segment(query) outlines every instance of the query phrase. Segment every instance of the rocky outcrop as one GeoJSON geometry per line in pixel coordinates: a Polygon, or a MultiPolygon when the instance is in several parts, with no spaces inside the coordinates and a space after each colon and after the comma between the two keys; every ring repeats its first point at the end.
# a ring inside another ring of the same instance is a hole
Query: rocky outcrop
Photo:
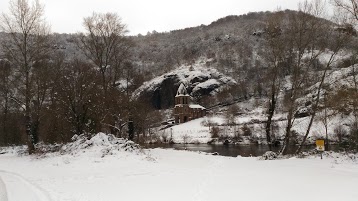
{"type": "Polygon", "coordinates": [[[152,106],[157,109],[166,109],[174,106],[174,98],[179,87],[182,82],[185,85],[188,92],[193,98],[198,97],[209,96],[214,95],[221,90],[227,87],[231,87],[237,84],[231,77],[226,76],[219,72],[215,69],[211,68],[203,67],[198,64],[194,67],[190,67],[184,66],[177,70],[170,72],[146,82],[139,88],[135,91],[134,96],[136,98],[151,103],[152,106]]]}

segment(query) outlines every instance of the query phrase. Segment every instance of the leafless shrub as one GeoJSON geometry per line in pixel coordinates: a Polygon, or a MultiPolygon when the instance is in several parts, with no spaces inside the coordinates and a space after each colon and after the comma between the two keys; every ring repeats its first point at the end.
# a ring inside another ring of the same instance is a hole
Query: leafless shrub
{"type": "Polygon", "coordinates": [[[347,135],[347,130],[341,125],[339,125],[334,128],[334,133],[337,138],[339,143],[343,142],[342,141],[342,138],[347,135]]]}
{"type": "Polygon", "coordinates": [[[220,128],[216,126],[215,126],[210,129],[210,133],[212,138],[218,138],[220,133],[220,128]]]}
{"type": "Polygon", "coordinates": [[[189,135],[185,134],[181,136],[183,140],[184,145],[185,144],[188,144],[190,141],[191,137],[189,135]]]}
{"type": "Polygon", "coordinates": [[[251,130],[248,126],[249,125],[245,124],[241,127],[242,133],[243,131],[243,136],[251,136],[252,135],[252,131],[251,130]]]}

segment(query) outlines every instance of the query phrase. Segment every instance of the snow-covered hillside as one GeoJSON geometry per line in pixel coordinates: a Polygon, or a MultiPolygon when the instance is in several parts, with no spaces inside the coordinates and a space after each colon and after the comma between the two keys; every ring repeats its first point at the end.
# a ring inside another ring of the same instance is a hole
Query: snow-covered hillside
{"type": "MultiPolygon", "coordinates": [[[[157,132],[159,136],[165,136],[165,138],[171,140],[175,143],[208,143],[213,141],[212,133],[210,132],[208,122],[211,122],[211,128],[216,126],[219,130],[219,138],[221,138],[220,143],[227,139],[233,143],[244,144],[258,143],[259,144],[266,144],[265,122],[268,118],[262,113],[260,114],[246,114],[235,117],[235,124],[228,125],[224,116],[220,115],[209,117],[205,117],[197,119],[162,130],[157,132]],[[250,135],[245,136],[243,128],[246,127],[250,129],[250,135]],[[235,141],[232,141],[233,138],[240,138],[235,141]]],[[[341,117],[338,115],[329,118],[328,135],[330,141],[337,141],[337,137],[334,132],[337,125],[348,125],[350,118],[348,117],[341,117]]],[[[313,124],[307,143],[313,144],[317,138],[325,138],[325,131],[324,122],[317,117],[313,124]]],[[[277,114],[274,119],[274,123],[276,127],[273,132],[273,134],[278,141],[283,140],[286,125],[285,114],[277,114]]],[[[299,135],[293,140],[299,142],[305,133],[309,121],[309,117],[303,117],[295,120],[292,130],[299,135]]]]}
{"type": "MultiPolygon", "coordinates": [[[[251,98],[251,99],[239,101],[230,106],[224,106],[211,111],[209,116],[178,125],[159,131],[159,136],[164,136],[176,143],[205,143],[212,142],[212,132],[208,129],[214,126],[218,128],[219,134],[222,143],[224,139],[240,138],[231,142],[242,144],[257,143],[262,144],[266,144],[265,121],[267,120],[266,107],[268,104],[268,100],[264,98],[251,98]],[[226,114],[231,106],[235,106],[238,110],[233,119],[234,121],[229,123],[226,114]],[[250,129],[249,136],[244,136],[244,129],[250,129]],[[211,121],[211,125],[207,124],[211,121]]],[[[324,138],[326,133],[324,118],[324,112],[328,113],[327,122],[327,130],[329,141],[337,141],[337,137],[334,130],[339,126],[348,131],[353,117],[352,115],[334,113],[333,111],[328,110],[318,112],[313,123],[307,143],[313,143],[318,138],[324,138]]],[[[354,86],[352,73],[353,71],[352,66],[346,68],[334,69],[327,72],[327,76],[325,80],[325,87],[321,93],[322,95],[328,89],[332,94],[341,89],[349,88],[354,86]]],[[[273,130],[274,139],[281,141],[285,133],[286,121],[286,113],[282,109],[280,104],[273,118],[274,129],[273,130]]],[[[305,106],[307,102],[314,102],[316,95],[319,82],[306,89],[306,94],[297,101],[300,106],[298,111],[302,112],[305,111],[309,113],[311,105],[305,106]]],[[[292,130],[297,135],[293,141],[300,142],[305,133],[310,120],[310,116],[304,117],[297,117],[293,124],[292,130]]],[[[283,96],[282,92],[279,97],[279,102],[282,102],[283,96]]]]}

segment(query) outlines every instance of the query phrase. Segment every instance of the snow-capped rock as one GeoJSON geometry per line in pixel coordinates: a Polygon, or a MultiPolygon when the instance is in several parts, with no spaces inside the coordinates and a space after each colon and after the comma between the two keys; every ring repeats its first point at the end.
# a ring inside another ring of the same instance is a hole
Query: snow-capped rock
{"type": "Polygon", "coordinates": [[[182,66],[178,69],[155,78],[145,83],[134,92],[134,97],[144,100],[151,103],[155,108],[160,109],[165,109],[174,106],[174,98],[178,88],[181,83],[183,83],[188,91],[189,94],[193,97],[214,95],[221,90],[227,87],[231,87],[237,84],[234,79],[219,72],[213,68],[206,67],[204,61],[196,63],[190,66],[182,66]]]}

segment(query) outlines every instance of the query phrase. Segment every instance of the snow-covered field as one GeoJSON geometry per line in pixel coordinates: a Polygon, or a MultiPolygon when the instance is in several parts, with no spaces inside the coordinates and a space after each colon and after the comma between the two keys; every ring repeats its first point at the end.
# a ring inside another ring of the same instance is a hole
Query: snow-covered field
{"type": "MultiPolygon", "coordinates": [[[[126,151],[120,146],[114,147],[106,142],[106,138],[99,136],[103,143],[87,143],[76,151],[48,154],[44,156],[20,156],[13,152],[9,152],[0,155],[0,177],[3,181],[3,184],[0,179],[0,193],[7,192],[8,201],[109,201],[128,200],[183,201],[198,200],[211,201],[223,200],[268,201],[288,201],[317,200],[334,201],[339,200],[350,201],[357,200],[358,194],[357,188],[358,180],[358,159],[353,154],[352,159],[338,154],[322,159],[318,157],[311,157],[303,159],[296,158],[268,161],[260,160],[256,158],[230,157],[216,156],[186,151],[166,150],[162,149],[144,150],[135,149],[126,151]],[[112,146],[111,151],[107,149],[112,146]]],[[[1,201],[7,200],[0,196],[1,201]]]]}
{"type": "MultiPolygon", "coordinates": [[[[255,138],[259,144],[266,144],[265,124],[263,123],[268,119],[261,113],[258,112],[254,114],[247,114],[235,117],[236,126],[228,126],[223,115],[209,116],[200,118],[162,130],[158,131],[159,136],[166,136],[167,140],[171,138],[174,143],[201,143],[205,144],[213,140],[209,129],[208,122],[212,124],[220,129],[220,136],[234,137],[236,135],[243,136],[242,128],[246,124],[251,131],[251,135],[250,138],[255,138]],[[259,123],[252,123],[257,122],[259,123]]],[[[338,125],[343,125],[347,131],[346,125],[349,125],[350,120],[351,120],[349,116],[342,117],[337,115],[331,117],[327,120],[329,123],[327,130],[330,141],[336,141],[337,139],[334,130],[338,125]]],[[[323,121],[319,119],[320,112],[317,116],[318,116],[314,122],[309,136],[307,142],[313,144],[317,138],[325,138],[325,129],[323,121]]],[[[284,114],[279,114],[274,117],[274,122],[277,126],[277,130],[273,131],[276,138],[284,139],[286,123],[284,114]]],[[[305,133],[311,117],[303,117],[295,120],[292,129],[297,132],[298,137],[302,138],[305,133]]],[[[249,144],[254,142],[247,140],[242,140],[241,144],[249,144]]]]}

